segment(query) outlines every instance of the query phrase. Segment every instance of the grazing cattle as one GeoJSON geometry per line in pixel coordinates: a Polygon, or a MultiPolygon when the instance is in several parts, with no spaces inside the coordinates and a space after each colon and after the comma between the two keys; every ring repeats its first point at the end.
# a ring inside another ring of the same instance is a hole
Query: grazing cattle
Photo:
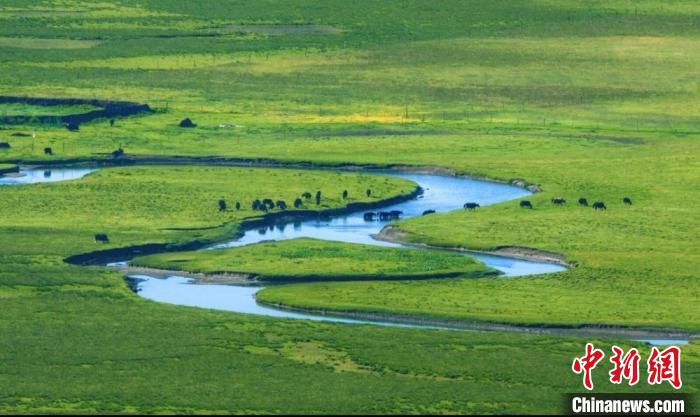
{"type": "Polygon", "coordinates": [[[274,203],[271,198],[266,198],[262,200],[262,203],[267,206],[272,206],[270,207],[274,208],[274,203]]]}
{"type": "Polygon", "coordinates": [[[632,201],[630,197],[624,197],[623,200],[622,200],[624,204],[628,205],[632,205],[632,201]]]}
{"type": "Polygon", "coordinates": [[[343,199],[347,199],[348,195],[348,191],[346,190],[344,190],[342,194],[343,199]]]}
{"type": "Polygon", "coordinates": [[[522,200],[521,202],[520,200],[519,206],[522,208],[526,208],[533,209],[533,207],[532,203],[528,200],[522,200]]]}
{"type": "Polygon", "coordinates": [[[578,199],[578,204],[581,206],[588,206],[588,202],[586,198],[581,197],[581,198],[578,199]]]}
{"type": "Polygon", "coordinates": [[[372,193],[372,190],[371,189],[367,189],[366,192],[367,197],[370,197],[372,193]]]}
{"type": "Polygon", "coordinates": [[[109,241],[107,234],[103,233],[98,233],[94,235],[94,239],[96,243],[108,243],[109,241]]]}
{"type": "Polygon", "coordinates": [[[302,195],[303,198],[307,199],[311,199],[312,195],[310,192],[304,192],[302,195]]]}
{"type": "Polygon", "coordinates": [[[463,208],[471,211],[475,210],[475,209],[480,207],[481,206],[477,203],[473,202],[468,202],[463,205],[463,208]]]}
{"type": "Polygon", "coordinates": [[[556,205],[563,205],[567,202],[566,201],[564,198],[560,197],[556,197],[551,199],[551,202],[556,205]]]}
{"type": "Polygon", "coordinates": [[[47,155],[53,155],[53,152],[51,147],[45,147],[44,150],[44,154],[47,155]]]}
{"type": "Polygon", "coordinates": [[[364,220],[367,221],[374,221],[375,219],[376,213],[372,212],[365,212],[363,216],[364,220]]]}
{"type": "Polygon", "coordinates": [[[317,191],[316,196],[316,205],[319,205],[321,200],[321,195],[322,197],[321,191],[317,191]]]}
{"type": "Polygon", "coordinates": [[[52,171],[50,170],[45,170],[43,173],[44,178],[50,178],[52,174],[52,171]]]}
{"type": "Polygon", "coordinates": [[[219,210],[221,212],[226,211],[227,207],[227,204],[225,200],[224,199],[220,199],[218,202],[219,210]]]}
{"type": "Polygon", "coordinates": [[[235,205],[236,210],[240,210],[241,206],[241,203],[240,202],[236,202],[235,205]]]}
{"type": "Polygon", "coordinates": [[[399,219],[402,213],[401,211],[395,210],[394,211],[384,212],[385,211],[379,212],[379,220],[382,221],[386,221],[399,219]]]}
{"type": "Polygon", "coordinates": [[[9,143],[5,142],[0,142],[0,149],[10,149],[11,147],[9,143]]]}
{"type": "Polygon", "coordinates": [[[261,201],[258,199],[257,199],[252,202],[252,208],[253,210],[257,210],[261,209],[262,205],[261,201]]]}
{"type": "Polygon", "coordinates": [[[301,198],[296,198],[294,202],[294,207],[298,209],[302,207],[303,206],[303,202],[301,198]]]}
{"type": "Polygon", "coordinates": [[[120,146],[120,148],[116,150],[111,153],[113,158],[117,158],[122,157],[125,153],[125,152],[120,146]]]}
{"type": "Polygon", "coordinates": [[[431,209],[429,210],[425,210],[422,214],[423,216],[436,213],[436,211],[431,209]]]}
{"type": "Polygon", "coordinates": [[[283,200],[278,200],[276,203],[277,207],[281,210],[285,210],[287,209],[287,205],[285,201],[283,200]]]}
{"type": "Polygon", "coordinates": [[[66,123],[65,126],[68,130],[73,132],[78,131],[79,131],[79,124],[74,122],[68,122],[70,123],[66,123]]]}
{"type": "Polygon", "coordinates": [[[110,127],[113,127],[115,123],[115,118],[114,120],[113,118],[109,120],[110,127]]]}
{"type": "Polygon", "coordinates": [[[179,127],[184,128],[193,128],[197,126],[190,118],[186,118],[182,120],[181,120],[179,124],[179,127]]]}
{"type": "Polygon", "coordinates": [[[600,201],[595,201],[592,206],[594,209],[595,210],[606,210],[606,206],[605,206],[604,202],[600,201]]]}

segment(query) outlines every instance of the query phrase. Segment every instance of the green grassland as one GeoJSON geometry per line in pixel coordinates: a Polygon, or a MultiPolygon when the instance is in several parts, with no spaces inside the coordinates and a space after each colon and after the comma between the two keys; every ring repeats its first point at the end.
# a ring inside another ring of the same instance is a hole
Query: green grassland
{"type": "MultiPolygon", "coordinates": [[[[408,241],[488,250],[513,244],[561,253],[576,267],[561,274],[513,279],[297,284],[266,289],[260,297],[284,297],[286,304],[330,308],[380,310],[517,323],[642,325],[700,330],[698,286],[700,206],[700,84],[696,75],[700,60],[698,2],[525,0],[470,1],[242,1],[202,2],[156,0],[105,2],[5,0],[0,7],[0,94],[115,99],[149,103],[155,114],[118,119],[113,129],[104,119],[82,125],[78,133],[50,125],[0,126],[0,141],[12,144],[0,154],[0,162],[104,158],[120,145],[131,155],[174,155],[270,158],[291,162],[440,165],[461,173],[540,184],[532,212],[509,202],[472,212],[458,211],[398,222],[408,241]],[[574,206],[579,196],[606,201],[606,213],[574,206]],[[176,127],[185,116],[199,125],[194,130],[176,127]],[[13,137],[15,131],[36,131],[36,139],[13,137]],[[553,207],[550,198],[566,196],[567,207],[553,207]],[[631,196],[635,204],[623,207],[621,197],[631,196]],[[42,154],[44,146],[53,146],[55,157],[42,154]]],[[[441,332],[281,321],[163,305],[138,299],[115,272],[64,265],[62,257],[91,250],[148,242],[180,242],[221,237],[253,212],[217,212],[217,199],[292,198],[301,192],[321,188],[330,207],[340,207],[343,188],[359,199],[369,177],[346,182],[334,179],[336,174],[298,171],[299,180],[291,181],[278,170],[131,167],[105,170],[76,182],[0,188],[0,375],[0,411],[224,412],[561,412],[560,393],[580,390],[580,380],[570,372],[570,359],[582,353],[583,340],[509,334],[441,332]],[[96,245],[91,236],[97,231],[110,234],[110,245],[96,245]]],[[[699,355],[697,342],[684,348],[684,392],[697,392],[699,355]]],[[[372,185],[390,197],[410,184],[392,183],[372,185]]],[[[606,385],[600,380],[598,392],[630,389],[606,385]]],[[[634,391],[653,390],[642,383],[634,391]]]]}
{"type": "Polygon", "coordinates": [[[259,244],[221,250],[168,253],[139,257],[132,260],[131,265],[168,270],[178,270],[206,274],[239,273],[260,276],[261,280],[273,282],[277,281],[328,280],[367,280],[457,275],[477,277],[495,273],[476,260],[455,253],[435,251],[423,251],[336,242],[329,242],[313,239],[303,238],[276,242],[264,242],[259,244]]]}

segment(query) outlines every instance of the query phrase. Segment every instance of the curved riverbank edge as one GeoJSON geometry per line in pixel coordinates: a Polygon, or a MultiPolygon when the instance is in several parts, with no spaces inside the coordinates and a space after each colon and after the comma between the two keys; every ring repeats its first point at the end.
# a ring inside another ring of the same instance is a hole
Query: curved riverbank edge
{"type": "MultiPolygon", "coordinates": [[[[373,202],[360,202],[350,203],[343,207],[323,210],[297,210],[269,213],[256,217],[243,219],[237,226],[233,235],[222,236],[217,239],[201,239],[183,243],[149,243],[95,251],[74,255],[64,258],[64,262],[75,265],[102,265],[134,258],[134,257],[166,252],[193,251],[241,236],[247,231],[282,223],[289,223],[327,217],[347,215],[359,211],[376,209],[401,203],[418,197],[424,191],[417,185],[413,191],[373,202]]],[[[225,230],[228,224],[223,224],[218,226],[225,230]]]]}
{"type": "Polygon", "coordinates": [[[345,275],[340,274],[330,275],[309,275],[287,276],[282,275],[269,277],[263,274],[231,271],[201,272],[162,269],[136,265],[117,266],[117,269],[128,277],[142,275],[151,276],[157,278],[166,278],[172,276],[177,276],[192,279],[197,284],[221,284],[241,286],[270,286],[280,284],[345,282],[351,281],[355,282],[366,281],[401,281],[457,278],[465,277],[474,278],[499,275],[498,271],[490,270],[475,272],[468,274],[461,272],[430,273],[420,274],[381,274],[345,275]]]}
{"type": "Polygon", "coordinates": [[[82,166],[96,166],[164,165],[221,166],[302,169],[323,170],[336,170],[354,172],[390,171],[408,173],[441,175],[472,179],[510,185],[528,190],[534,194],[542,191],[541,185],[532,183],[520,178],[506,180],[473,173],[458,171],[444,166],[430,165],[355,163],[341,163],[302,161],[289,161],[270,158],[257,158],[212,156],[140,155],[125,154],[116,158],[112,157],[112,153],[105,153],[93,158],[74,158],[55,160],[50,159],[28,160],[2,160],[5,162],[38,167],[49,167],[58,165],[67,166],[75,165],[82,166]]]}
{"type": "Polygon", "coordinates": [[[15,165],[9,166],[4,166],[4,164],[0,164],[0,177],[4,176],[6,174],[14,174],[19,173],[20,169],[19,166],[15,165]]]}
{"type": "Polygon", "coordinates": [[[31,116],[27,115],[5,116],[0,117],[0,123],[9,124],[19,124],[36,122],[40,123],[53,124],[69,123],[78,125],[87,122],[100,118],[124,117],[144,113],[154,113],[148,104],[139,103],[124,101],[117,101],[93,99],[73,98],[23,97],[25,96],[0,96],[0,104],[11,103],[20,103],[39,106],[55,106],[62,105],[66,106],[83,105],[89,105],[100,109],[83,113],[79,113],[61,116],[53,115],[37,115],[31,116]]]}
{"type": "Polygon", "coordinates": [[[417,328],[429,328],[450,330],[518,332],[532,334],[579,337],[600,337],[610,339],[659,339],[682,340],[700,340],[700,333],[695,333],[680,329],[624,326],[599,324],[585,324],[571,325],[540,323],[526,324],[459,319],[435,318],[409,314],[394,313],[364,312],[315,308],[308,308],[264,301],[255,296],[256,302],[265,307],[286,311],[345,319],[352,319],[370,322],[389,323],[400,325],[413,326],[417,328]]]}
{"type": "Polygon", "coordinates": [[[493,250],[479,250],[460,247],[436,245],[415,242],[409,239],[410,233],[403,230],[398,226],[390,224],[384,227],[378,234],[371,236],[375,239],[410,246],[431,249],[446,250],[458,252],[491,255],[523,260],[554,264],[569,268],[577,265],[573,262],[567,262],[565,256],[561,254],[533,248],[514,246],[504,246],[498,247],[493,250]]]}

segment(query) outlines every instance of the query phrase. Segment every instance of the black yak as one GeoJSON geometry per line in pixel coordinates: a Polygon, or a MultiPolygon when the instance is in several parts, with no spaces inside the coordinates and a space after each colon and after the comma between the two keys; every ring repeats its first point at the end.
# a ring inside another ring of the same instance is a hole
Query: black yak
{"type": "Polygon", "coordinates": [[[606,210],[606,206],[605,206],[604,202],[600,201],[596,201],[592,206],[595,210],[606,210]]]}
{"type": "Polygon", "coordinates": [[[552,198],[551,201],[554,205],[563,205],[567,202],[566,201],[564,198],[560,197],[554,197],[556,198],[552,198]]]}
{"type": "Polygon", "coordinates": [[[477,208],[481,207],[480,206],[478,203],[472,202],[468,202],[463,205],[463,208],[469,210],[473,211],[474,210],[477,208]]]}
{"type": "Polygon", "coordinates": [[[241,203],[240,202],[236,202],[235,205],[236,210],[240,210],[241,206],[241,203]]]}
{"type": "Polygon", "coordinates": [[[227,204],[225,200],[224,199],[220,199],[218,202],[219,210],[221,212],[226,211],[227,207],[227,204]]]}
{"type": "Polygon", "coordinates": [[[366,192],[366,196],[369,197],[371,196],[372,192],[372,190],[371,189],[367,189],[366,192]]]}
{"type": "Polygon", "coordinates": [[[193,128],[197,126],[190,118],[185,118],[179,123],[179,127],[186,128],[193,128]]]}
{"type": "Polygon", "coordinates": [[[53,155],[53,152],[51,147],[45,147],[44,150],[44,154],[47,155],[53,155]]]}
{"type": "Polygon", "coordinates": [[[319,205],[321,201],[321,197],[322,195],[321,191],[317,191],[316,196],[316,205],[319,205]]]}
{"type": "Polygon", "coordinates": [[[303,202],[301,198],[296,198],[294,202],[294,207],[298,209],[302,207],[303,206],[303,202]]]}
{"type": "Polygon", "coordinates": [[[287,205],[285,201],[283,200],[278,200],[276,203],[277,207],[281,210],[285,210],[287,209],[287,205]]]}
{"type": "Polygon", "coordinates": [[[312,195],[310,192],[304,192],[302,195],[303,198],[307,199],[311,199],[312,195]]]}
{"type": "Polygon", "coordinates": [[[345,199],[349,198],[348,197],[348,191],[346,190],[344,190],[342,194],[342,198],[345,199]]]}
{"type": "Polygon", "coordinates": [[[436,213],[436,211],[431,209],[429,210],[425,210],[422,214],[423,216],[436,213]]]}
{"type": "Polygon", "coordinates": [[[623,200],[622,200],[624,204],[628,205],[632,205],[632,201],[630,197],[624,197],[623,200]]]}
{"type": "Polygon", "coordinates": [[[527,208],[532,209],[533,207],[532,203],[528,200],[522,200],[521,202],[520,200],[519,206],[522,208],[527,208]]]}
{"type": "Polygon", "coordinates": [[[107,234],[103,233],[98,233],[94,235],[94,239],[96,243],[108,243],[109,241],[107,234]]]}
{"type": "Polygon", "coordinates": [[[586,198],[581,197],[581,198],[578,199],[578,204],[581,206],[588,206],[588,202],[586,198]]]}

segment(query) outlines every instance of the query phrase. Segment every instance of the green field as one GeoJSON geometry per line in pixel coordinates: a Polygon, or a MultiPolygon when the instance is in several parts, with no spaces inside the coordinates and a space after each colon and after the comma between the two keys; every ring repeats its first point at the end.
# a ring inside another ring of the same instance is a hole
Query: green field
{"type": "Polygon", "coordinates": [[[496,273],[474,259],[450,252],[422,251],[333,242],[304,238],[278,242],[264,243],[225,250],[167,253],[134,258],[129,264],[165,270],[176,270],[208,274],[242,273],[254,276],[263,281],[297,281],[374,280],[383,279],[469,276],[478,277],[496,273]]]}
{"type": "MultiPolygon", "coordinates": [[[[128,156],[259,158],[330,165],[354,164],[440,166],[458,173],[538,185],[543,191],[531,197],[535,209],[523,210],[514,202],[399,221],[402,239],[416,243],[489,250],[504,246],[523,246],[561,253],[573,267],[567,272],[537,277],[312,283],[273,286],[258,294],[264,300],[312,308],[390,312],[412,315],[521,324],[568,325],[593,324],[700,330],[700,254],[700,160],[699,3],[692,1],[627,0],[578,2],[572,0],[316,1],[240,1],[126,0],[89,3],[70,0],[5,0],[0,6],[0,94],[36,97],[74,97],[149,103],[153,114],[84,123],[78,132],[36,123],[0,127],[0,140],[12,146],[0,152],[0,163],[112,159],[109,153],[122,146],[128,156]],[[606,201],[605,213],[575,205],[578,197],[606,201]],[[177,127],[186,116],[199,125],[194,130],[177,127]],[[17,132],[37,132],[34,141],[11,135],[17,132]],[[568,199],[562,208],[549,203],[557,195],[568,199]]],[[[413,191],[413,183],[381,177],[325,171],[200,166],[127,166],[100,170],[79,181],[0,188],[0,412],[192,412],[357,413],[364,412],[561,413],[561,394],[581,390],[580,377],[570,371],[572,357],[583,354],[584,339],[497,333],[469,333],[312,323],[245,316],[153,303],[130,292],[119,273],[98,267],[65,265],[63,258],[88,251],[147,243],[213,241],[233,235],[242,220],[260,214],[249,207],[254,198],[284,199],[289,204],[303,192],[323,191],[322,205],[307,201],[307,209],[339,208],[350,202],[375,201],[413,191]],[[95,244],[94,233],[108,233],[110,244],[95,244]],[[218,199],[227,199],[228,211],[218,212],[218,199]]],[[[241,249],[252,271],[288,269],[277,252],[289,242],[241,249]]],[[[683,347],[683,392],[697,394],[700,381],[698,342],[683,347]]],[[[633,388],[606,385],[604,369],[596,369],[596,392],[670,390],[641,383],[633,388]]],[[[315,267],[324,258],[315,256],[294,267],[324,275],[348,269],[346,264],[315,267]]],[[[0,105],[0,115],[40,114],[55,107],[0,105]]],[[[229,266],[212,253],[203,271],[229,266]]]]}

